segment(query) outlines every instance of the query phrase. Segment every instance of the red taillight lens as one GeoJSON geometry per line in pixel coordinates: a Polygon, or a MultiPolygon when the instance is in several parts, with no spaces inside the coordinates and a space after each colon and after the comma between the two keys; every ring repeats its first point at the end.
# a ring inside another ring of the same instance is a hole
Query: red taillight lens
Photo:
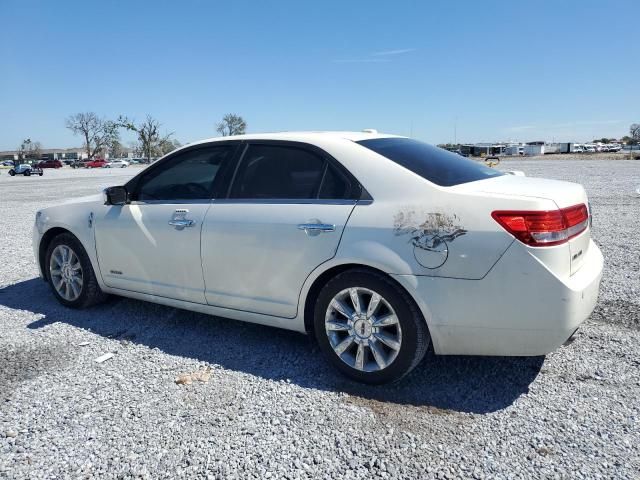
{"type": "Polygon", "coordinates": [[[559,210],[545,211],[494,211],[491,216],[506,230],[527,245],[536,246],[549,246],[561,244],[584,231],[588,225],[588,211],[584,203],[559,210]]]}

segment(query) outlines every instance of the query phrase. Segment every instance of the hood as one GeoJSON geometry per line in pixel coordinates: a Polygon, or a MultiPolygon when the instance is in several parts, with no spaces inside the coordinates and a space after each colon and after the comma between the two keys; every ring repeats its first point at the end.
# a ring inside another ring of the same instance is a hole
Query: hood
{"type": "Polygon", "coordinates": [[[66,199],[61,202],[62,205],[74,204],[83,203],[93,203],[97,202],[101,204],[104,203],[104,197],[102,193],[91,195],[66,199]]]}

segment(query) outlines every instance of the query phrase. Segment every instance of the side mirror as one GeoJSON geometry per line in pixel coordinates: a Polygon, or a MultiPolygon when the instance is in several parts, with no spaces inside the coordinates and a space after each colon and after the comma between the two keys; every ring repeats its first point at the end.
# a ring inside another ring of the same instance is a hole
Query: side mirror
{"type": "Polygon", "coordinates": [[[128,203],[128,192],[124,186],[116,186],[107,188],[102,192],[104,193],[105,205],[124,205],[128,203]]]}

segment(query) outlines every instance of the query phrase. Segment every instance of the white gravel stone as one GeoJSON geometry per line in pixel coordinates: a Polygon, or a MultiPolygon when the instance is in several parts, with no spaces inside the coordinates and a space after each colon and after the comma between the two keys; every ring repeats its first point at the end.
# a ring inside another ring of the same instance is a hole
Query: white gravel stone
{"type": "Polygon", "coordinates": [[[543,358],[436,357],[432,355],[401,383],[378,388],[351,384],[328,366],[313,343],[303,335],[119,298],[89,310],[70,310],[58,305],[45,283],[38,279],[31,247],[31,230],[36,210],[71,197],[95,193],[104,186],[122,184],[139,169],[45,171],[44,177],[12,178],[0,172],[0,239],[4,250],[0,267],[0,478],[324,478],[638,478],[640,474],[640,257],[640,199],[634,192],[640,181],[640,161],[554,160],[504,160],[499,168],[583,183],[589,193],[594,215],[593,235],[607,259],[600,303],[573,343],[543,358]],[[175,377],[211,366],[210,382],[176,386],[175,377]],[[93,360],[107,351],[116,355],[99,365],[93,360]]]}

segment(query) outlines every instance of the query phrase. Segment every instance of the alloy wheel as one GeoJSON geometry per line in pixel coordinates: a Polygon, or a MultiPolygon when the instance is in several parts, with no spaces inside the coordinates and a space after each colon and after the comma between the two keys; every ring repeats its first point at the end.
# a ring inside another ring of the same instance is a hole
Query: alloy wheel
{"type": "Polygon", "coordinates": [[[58,294],[65,300],[70,302],[76,300],[82,292],[83,282],[83,272],[79,257],[68,245],[58,245],[51,254],[49,269],[52,284],[58,294]]]}
{"type": "Polygon", "coordinates": [[[402,344],[402,331],[398,317],[388,301],[375,291],[360,287],[352,287],[341,291],[333,297],[327,309],[325,317],[325,329],[330,345],[337,356],[348,365],[357,370],[367,372],[375,372],[386,368],[396,359],[402,344]]]}

